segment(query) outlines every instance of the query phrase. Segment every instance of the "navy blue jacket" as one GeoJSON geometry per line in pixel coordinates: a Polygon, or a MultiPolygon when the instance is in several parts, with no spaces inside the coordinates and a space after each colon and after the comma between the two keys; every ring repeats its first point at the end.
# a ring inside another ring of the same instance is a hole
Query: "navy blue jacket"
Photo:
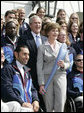
{"type": "Polygon", "coordinates": [[[77,33],[76,40],[75,42],[73,35],[71,34],[73,33],[69,33],[68,38],[69,36],[69,41],[71,42],[71,46],[72,45],[79,41],[80,39],[80,35],[78,34],[77,33]]]}
{"type": "MultiPolygon", "coordinates": [[[[22,100],[20,90],[19,92],[18,88],[13,87],[13,81],[15,80],[13,80],[15,75],[16,75],[17,72],[17,76],[18,74],[20,81],[21,79],[22,84],[25,85],[24,83],[27,83],[23,81],[21,74],[18,68],[17,67],[15,62],[11,65],[9,64],[4,67],[1,71],[1,97],[4,102],[13,101],[17,101],[22,105],[25,101],[22,100]]],[[[36,100],[39,101],[36,89],[34,87],[32,83],[31,87],[32,97],[32,102],[36,100]]],[[[26,76],[29,80],[31,77],[28,71],[26,70],[25,71],[26,75],[26,76]]],[[[24,68],[27,69],[25,68],[29,69],[27,67],[24,68]]]]}
{"type": "Polygon", "coordinates": [[[83,91],[83,72],[82,74],[80,71],[79,71],[75,69],[76,70],[72,70],[67,76],[67,93],[68,97],[77,98],[75,97],[81,96],[82,92],[78,89],[81,89],[81,87],[83,91]],[[76,83],[79,82],[78,84],[76,83]]]}
{"type": "Polygon", "coordinates": [[[18,36],[14,45],[11,41],[12,40],[9,40],[8,36],[4,36],[6,37],[1,37],[1,47],[3,47],[5,58],[9,63],[13,63],[12,62],[14,58],[14,49],[16,48],[19,37],[18,36]]]}
{"type": "Polygon", "coordinates": [[[82,50],[83,52],[83,41],[78,41],[77,43],[72,45],[78,55],[82,50]]]}
{"type": "Polygon", "coordinates": [[[27,24],[24,20],[23,22],[19,29],[19,34],[20,36],[24,35],[25,31],[30,32],[30,28],[28,24],[28,22],[27,24]]]}

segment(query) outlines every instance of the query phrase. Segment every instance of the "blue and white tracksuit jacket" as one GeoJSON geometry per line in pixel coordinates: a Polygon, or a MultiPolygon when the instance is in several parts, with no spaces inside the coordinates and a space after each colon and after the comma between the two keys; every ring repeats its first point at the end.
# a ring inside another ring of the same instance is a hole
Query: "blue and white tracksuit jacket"
{"type": "Polygon", "coordinates": [[[28,70],[27,66],[26,69],[24,79],[23,78],[21,74],[19,69],[17,68],[16,64],[12,64],[12,65],[9,64],[3,68],[1,74],[1,96],[2,100],[7,102],[10,101],[18,101],[21,105],[23,102],[27,102],[31,103],[36,100],[39,101],[38,97],[37,92],[32,83],[32,80],[30,75],[28,71],[28,70]]]}

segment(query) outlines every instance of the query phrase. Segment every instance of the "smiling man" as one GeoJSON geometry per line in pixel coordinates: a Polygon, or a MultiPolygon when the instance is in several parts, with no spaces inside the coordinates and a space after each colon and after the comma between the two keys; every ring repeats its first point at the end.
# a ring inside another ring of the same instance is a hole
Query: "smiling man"
{"type": "Polygon", "coordinates": [[[80,110],[79,108],[81,108],[82,111],[83,109],[83,53],[82,52],[78,54],[77,55],[75,58],[74,64],[75,63],[73,66],[72,70],[67,76],[67,84],[68,82],[67,87],[68,85],[67,95],[68,97],[72,97],[74,100],[76,104],[77,112],[80,110]]]}
{"type": "Polygon", "coordinates": [[[3,47],[5,57],[9,64],[10,63],[12,62],[14,57],[13,53],[15,48],[16,48],[17,42],[19,38],[17,35],[17,30],[15,22],[13,20],[9,20],[11,21],[7,22],[6,27],[6,33],[5,37],[1,37],[1,47],[3,47]]]}
{"type": "Polygon", "coordinates": [[[32,111],[37,112],[39,109],[39,101],[38,97],[37,92],[32,83],[31,75],[29,73],[29,68],[25,66],[27,63],[29,59],[29,51],[27,46],[23,45],[18,45],[15,50],[14,52],[15,58],[14,63],[13,61],[12,65],[9,65],[5,67],[3,72],[2,75],[3,75],[2,78],[2,98],[4,99],[4,103],[5,101],[7,102],[12,101],[16,101],[20,103],[22,107],[21,108],[22,111],[32,111]]]}
{"type": "MultiPolygon", "coordinates": [[[[29,49],[30,55],[29,54],[30,58],[27,64],[28,67],[31,68],[30,73],[32,77],[32,81],[34,85],[34,86],[37,90],[39,93],[39,88],[37,76],[37,71],[36,67],[37,59],[37,55],[38,47],[46,41],[48,39],[46,39],[43,37],[42,37],[40,33],[42,25],[42,21],[40,17],[36,15],[32,16],[29,20],[29,24],[31,31],[30,33],[27,29],[27,32],[25,32],[25,35],[19,39],[18,43],[21,44],[22,43],[26,44],[29,49]]],[[[44,107],[43,108],[44,109],[45,109],[44,106],[44,103],[41,95],[38,93],[39,94],[40,106],[44,107]]]]}

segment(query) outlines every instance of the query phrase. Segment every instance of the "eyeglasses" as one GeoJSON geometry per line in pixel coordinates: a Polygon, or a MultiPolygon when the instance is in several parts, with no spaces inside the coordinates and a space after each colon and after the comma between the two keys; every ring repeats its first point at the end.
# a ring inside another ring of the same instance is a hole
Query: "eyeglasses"
{"type": "Polygon", "coordinates": [[[63,34],[59,34],[59,36],[65,37],[67,35],[63,34]]]}
{"type": "Polygon", "coordinates": [[[79,18],[74,17],[71,19],[76,19],[77,20],[79,18]]]}
{"type": "Polygon", "coordinates": [[[68,26],[63,26],[63,25],[60,27],[66,27],[68,26]]]}
{"type": "Polygon", "coordinates": [[[79,62],[83,61],[83,59],[78,59],[75,61],[79,62]]]}

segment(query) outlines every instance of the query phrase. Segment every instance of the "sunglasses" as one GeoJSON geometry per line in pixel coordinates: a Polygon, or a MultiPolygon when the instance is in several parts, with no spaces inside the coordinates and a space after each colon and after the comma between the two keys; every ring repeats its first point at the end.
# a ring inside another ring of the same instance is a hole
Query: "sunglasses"
{"type": "Polygon", "coordinates": [[[83,61],[83,59],[78,59],[75,61],[79,62],[83,61]]]}

